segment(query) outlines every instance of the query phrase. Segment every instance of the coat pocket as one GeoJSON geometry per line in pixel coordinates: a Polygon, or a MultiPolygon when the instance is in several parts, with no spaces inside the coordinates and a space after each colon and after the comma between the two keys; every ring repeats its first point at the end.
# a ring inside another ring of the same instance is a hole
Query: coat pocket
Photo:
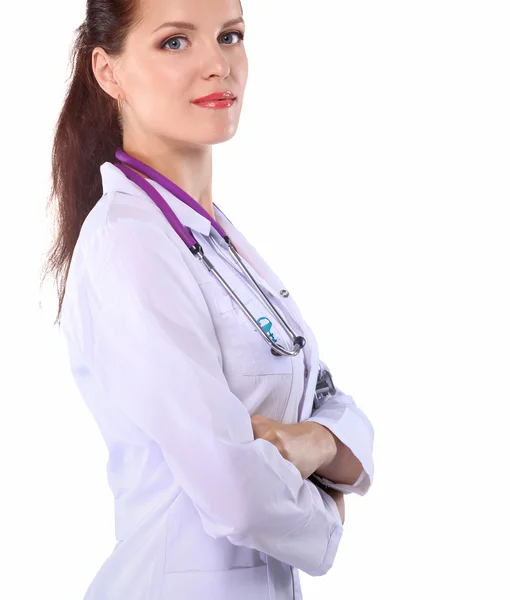
{"type": "MultiPolygon", "coordinates": [[[[256,376],[279,374],[293,374],[292,356],[276,356],[271,353],[271,345],[263,339],[262,334],[237,303],[217,280],[211,280],[199,285],[210,310],[224,362],[224,370],[228,373],[256,376]]],[[[259,297],[237,273],[223,273],[222,276],[254,318],[274,341],[286,348],[290,348],[291,341],[278,320],[259,297]]]]}
{"type": "MultiPolygon", "coordinates": [[[[226,344],[230,346],[233,352],[240,371],[243,375],[272,375],[293,373],[292,358],[288,356],[276,356],[272,354],[270,344],[264,340],[261,333],[245,314],[239,306],[235,305],[221,313],[220,325],[223,331],[223,336],[226,344]]],[[[290,339],[283,335],[281,331],[267,315],[260,303],[255,300],[251,299],[244,303],[246,307],[264,329],[268,330],[273,340],[287,349],[290,345],[290,339]]]]}
{"type": "MultiPolygon", "coordinates": [[[[216,295],[217,317],[218,326],[216,330],[228,362],[228,355],[232,354],[236,362],[238,371],[244,375],[264,375],[293,373],[292,357],[286,356],[276,356],[272,354],[270,344],[262,338],[262,334],[233,298],[223,289],[216,295]]],[[[245,284],[238,277],[234,276],[227,279],[233,290],[253,317],[272,340],[286,348],[290,348],[291,340],[274,314],[256,293],[247,288],[245,284]]]]}
{"type": "Polygon", "coordinates": [[[243,568],[224,571],[204,572],[192,572],[166,573],[163,578],[163,586],[161,600],[175,600],[179,599],[194,600],[210,599],[215,600],[269,600],[274,597],[270,591],[270,584],[268,578],[267,565],[243,568]]]}
{"type": "Polygon", "coordinates": [[[164,573],[178,573],[192,571],[223,571],[233,569],[263,566],[267,564],[267,556],[263,553],[247,547],[233,545],[226,537],[214,538],[208,535],[204,528],[198,512],[190,498],[182,491],[171,506],[167,517],[166,528],[165,557],[164,573]]]}

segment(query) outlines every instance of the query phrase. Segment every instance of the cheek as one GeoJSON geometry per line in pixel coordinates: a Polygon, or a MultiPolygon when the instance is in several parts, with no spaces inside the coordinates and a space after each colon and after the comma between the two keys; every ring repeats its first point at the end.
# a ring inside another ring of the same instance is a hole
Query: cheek
{"type": "Polygon", "coordinates": [[[240,57],[235,66],[236,79],[243,91],[247,81],[248,75],[248,61],[246,55],[240,57]]]}
{"type": "Polygon", "coordinates": [[[153,65],[150,69],[146,70],[141,81],[145,96],[154,96],[155,100],[162,97],[167,99],[177,95],[180,91],[182,94],[182,85],[181,78],[176,70],[168,67],[163,66],[153,65]]]}
{"type": "Polygon", "coordinates": [[[180,96],[181,100],[186,97],[186,84],[182,67],[175,61],[173,63],[161,55],[155,55],[132,64],[128,83],[131,94],[136,104],[141,108],[142,101],[145,106],[168,106],[169,102],[176,101],[180,96]]]}
{"type": "Polygon", "coordinates": [[[166,69],[166,70],[146,72],[138,81],[135,92],[136,104],[136,110],[142,120],[148,123],[156,123],[167,120],[169,115],[175,115],[186,109],[186,102],[190,93],[179,76],[166,69]]]}

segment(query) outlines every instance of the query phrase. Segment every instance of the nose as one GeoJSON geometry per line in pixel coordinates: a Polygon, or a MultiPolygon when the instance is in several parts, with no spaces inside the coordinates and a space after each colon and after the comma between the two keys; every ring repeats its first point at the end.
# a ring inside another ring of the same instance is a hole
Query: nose
{"type": "Polygon", "coordinates": [[[231,69],[230,63],[225,53],[219,45],[217,41],[204,45],[202,60],[202,75],[204,79],[208,79],[211,77],[219,77],[220,79],[224,79],[230,75],[231,69]]]}

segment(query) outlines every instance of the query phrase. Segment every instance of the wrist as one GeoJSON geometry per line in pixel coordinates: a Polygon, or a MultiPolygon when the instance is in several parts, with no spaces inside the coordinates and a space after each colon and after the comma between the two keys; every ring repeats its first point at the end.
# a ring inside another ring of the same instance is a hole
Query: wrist
{"type": "Polygon", "coordinates": [[[321,469],[326,468],[333,462],[336,456],[338,448],[337,445],[337,438],[328,428],[319,423],[313,422],[308,422],[309,425],[315,436],[317,447],[318,447],[322,458],[321,469]]]}

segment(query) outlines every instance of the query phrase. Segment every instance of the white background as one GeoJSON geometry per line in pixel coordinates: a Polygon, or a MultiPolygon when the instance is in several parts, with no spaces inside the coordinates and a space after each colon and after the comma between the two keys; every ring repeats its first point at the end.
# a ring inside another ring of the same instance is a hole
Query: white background
{"type": "MultiPolygon", "coordinates": [[[[324,578],[301,577],[305,600],[389,598],[401,600],[472,598],[509,599],[508,497],[509,309],[509,161],[510,155],[509,2],[463,0],[326,2],[244,0],[250,72],[240,127],[234,140],[215,148],[214,199],[286,283],[320,342],[321,357],[331,368],[337,384],[367,412],[376,429],[374,486],[366,497],[346,497],[347,519],[335,565],[324,578]]],[[[84,17],[84,1],[45,1],[2,5],[2,105],[1,332],[1,554],[0,597],[9,600],[33,598],[79,599],[114,545],[113,499],[106,480],[106,447],[70,376],[64,340],[52,324],[57,303],[50,283],[39,290],[39,279],[50,226],[44,210],[48,194],[52,131],[64,95],[71,37],[84,17]]]]}

